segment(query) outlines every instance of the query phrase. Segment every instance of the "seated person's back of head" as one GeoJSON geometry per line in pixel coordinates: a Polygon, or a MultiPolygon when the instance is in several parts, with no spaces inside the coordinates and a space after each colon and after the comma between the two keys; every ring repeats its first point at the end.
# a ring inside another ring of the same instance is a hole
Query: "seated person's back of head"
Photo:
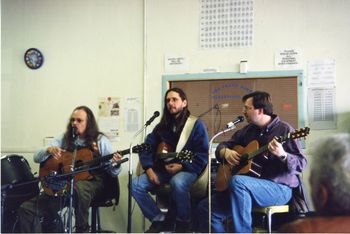
{"type": "Polygon", "coordinates": [[[326,138],[321,141],[316,148],[312,156],[311,172],[310,176],[311,194],[317,217],[308,217],[283,226],[280,230],[282,232],[350,232],[350,134],[343,133],[334,135],[326,138]]]}

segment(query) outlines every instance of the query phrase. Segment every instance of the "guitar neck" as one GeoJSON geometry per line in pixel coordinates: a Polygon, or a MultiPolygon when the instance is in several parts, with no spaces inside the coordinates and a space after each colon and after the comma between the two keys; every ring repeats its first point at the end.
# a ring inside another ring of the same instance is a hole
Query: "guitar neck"
{"type": "Polygon", "coordinates": [[[265,145],[259,148],[259,149],[253,152],[247,154],[248,156],[247,155],[247,160],[250,160],[258,155],[259,155],[264,152],[268,150],[268,145],[265,145]]]}
{"type": "Polygon", "coordinates": [[[123,156],[130,153],[130,149],[124,149],[126,150],[118,151],[116,152],[118,153],[122,156],[123,156]]]}
{"type": "MultiPolygon", "coordinates": [[[[96,163],[102,163],[107,161],[113,158],[114,153],[100,157],[94,159],[89,161],[88,164],[91,165],[95,164],[96,163]]],[[[115,152],[118,153],[122,156],[123,156],[129,153],[130,151],[130,149],[126,149],[124,150],[115,152]]]]}
{"type": "MultiPolygon", "coordinates": [[[[297,139],[301,137],[305,137],[309,132],[309,128],[307,126],[306,128],[298,130],[293,133],[289,133],[283,136],[281,136],[275,139],[280,143],[282,143],[288,140],[293,139],[297,139]]],[[[262,153],[268,150],[268,144],[266,144],[255,151],[250,153],[248,153],[247,160],[249,160],[262,153]]]]}
{"type": "MultiPolygon", "coordinates": [[[[113,156],[115,153],[119,153],[122,157],[123,156],[130,153],[130,149],[126,149],[124,150],[118,151],[114,153],[100,157],[93,159],[87,162],[85,162],[85,164],[90,165],[92,165],[105,162],[113,158],[113,156]]],[[[148,150],[148,145],[144,144],[140,145],[138,145],[133,147],[132,150],[136,152],[141,152],[145,150],[148,150]]]]}
{"type": "Polygon", "coordinates": [[[158,159],[162,159],[163,160],[169,158],[177,158],[175,157],[179,154],[176,152],[169,152],[167,153],[161,153],[157,155],[158,159]]]}
{"type": "MultiPolygon", "coordinates": [[[[114,154],[111,154],[107,155],[100,157],[92,159],[92,160],[81,163],[82,164],[85,166],[90,166],[101,163],[105,162],[111,159],[112,159],[114,154]]],[[[77,166],[81,166],[80,164],[77,166]]]]}

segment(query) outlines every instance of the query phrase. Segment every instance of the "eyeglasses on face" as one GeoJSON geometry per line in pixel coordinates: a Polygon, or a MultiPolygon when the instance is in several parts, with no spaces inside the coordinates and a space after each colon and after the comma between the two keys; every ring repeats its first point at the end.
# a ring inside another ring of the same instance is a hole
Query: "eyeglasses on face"
{"type": "Polygon", "coordinates": [[[72,118],[70,119],[71,123],[74,123],[76,121],[79,123],[83,122],[85,120],[78,118],[72,118]]]}
{"type": "Polygon", "coordinates": [[[243,106],[243,111],[246,111],[254,109],[254,107],[250,106],[243,106]]]}

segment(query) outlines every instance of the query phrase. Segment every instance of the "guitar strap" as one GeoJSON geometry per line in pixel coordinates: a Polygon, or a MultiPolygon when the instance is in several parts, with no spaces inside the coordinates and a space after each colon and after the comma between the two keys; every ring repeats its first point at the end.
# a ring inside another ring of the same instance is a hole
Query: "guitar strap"
{"type": "Polygon", "coordinates": [[[198,118],[192,115],[190,115],[187,120],[183,129],[176,147],[176,151],[174,152],[179,152],[182,150],[186,143],[189,137],[196,122],[198,118]]]}

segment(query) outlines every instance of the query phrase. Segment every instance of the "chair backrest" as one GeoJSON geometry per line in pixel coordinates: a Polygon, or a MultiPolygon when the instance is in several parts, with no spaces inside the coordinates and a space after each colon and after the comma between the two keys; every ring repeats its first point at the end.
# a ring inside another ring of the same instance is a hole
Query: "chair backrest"
{"type": "Polygon", "coordinates": [[[140,161],[139,161],[137,165],[136,171],[136,175],[139,176],[145,172],[144,169],[143,169],[141,164],[140,161]]]}
{"type": "Polygon", "coordinates": [[[114,204],[117,205],[118,205],[119,202],[120,192],[119,178],[117,177],[111,177],[110,175],[106,174],[106,175],[104,178],[104,183],[105,187],[104,191],[96,196],[93,202],[93,204],[98,204],[103,203],[110,200],[114,200],[114,204]]]}
{"type": "Polygon", "coordinates": [[[305,186],[300,175],[298,175],[299,185],[299,186],[293,189],[293,193],[291,201],[289,203],[291,212],[298,216],[305,216],[310,210],[309,199],[306,191],[305,186]]]}
{"type": "Polygon", "coordinates": [[[207,165],[195,182],[192,186],[190,192],[193,197],[198,198],[204,198],[207,194],[208,189],[208,185],[209,177],[208,179],[209,173],[209,166],[207,165]]]}

